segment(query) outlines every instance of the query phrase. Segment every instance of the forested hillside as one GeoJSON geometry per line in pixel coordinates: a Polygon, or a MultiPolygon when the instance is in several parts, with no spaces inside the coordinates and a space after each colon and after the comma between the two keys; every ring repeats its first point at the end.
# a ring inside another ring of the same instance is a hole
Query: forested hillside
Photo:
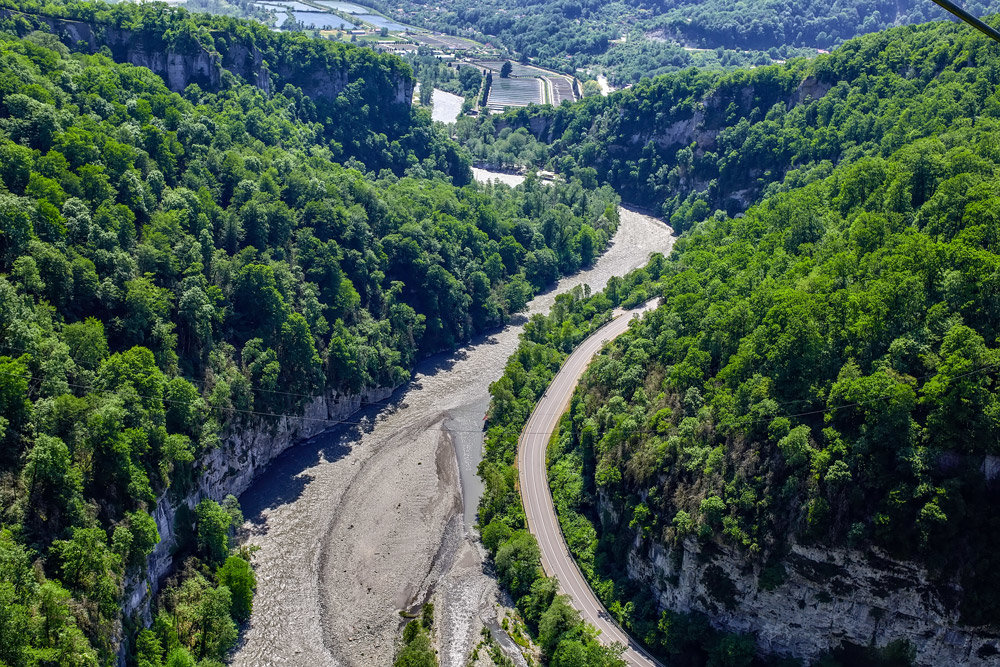
{"type": "Polygon", "coordinates": [[[573,106],[527,108],[480,120],[462,118],[458,128],[459,138],[479,159],[498,164],[530,164],[612,184],[625,200],[657,208],[675,229],[682,231],[720,210],[733,216],[765,195],[828,176],[833,166],[868,156],[888,156],[918,137],[931,137],[964,118],[969,123],[993,109],[999,45],[963,26],[939,23],[900,28],[853,40],[830,55],[751,70],[715,73],[692,69],[646,81],[606,98],[589,98],[573,106]]]}
{"type": "MultiPolygon", "coordinates": [[[[998,427],[996,279],[1000,276],[995,206],[1000,125],[982,118],[975,128],[954,128],[937,138],[921,140],[889,158],[866,158],[806,187],[771,198],[739,219],[722,218],[704,223],[680,240],[661,285],[665,303],[593,364],[580,389],[555,452],[554,478],[571,544],[610,602],[627,591],[645,598],[623,580],[624,556],[634,536],[675,547],[688,537],[735,546],[779,586],[791,543],[880,548],[894,557],[926,564],[940,595],[968,625],[1000,627],[996,554],[1000,531],[993,509],[1000,498],[994,472],[998,427]],[[597,497],[607,500],[619,520],[598,527],[597,497]]],[[[621,619],[641,634],[652,632],[646,620],[622,610],[621,619]]]]}
{"type": "Polygon", "coordinates": [[[297,96],[307,95],[310,113],[300,119],[322,123],[322,137],[335,159],[359,158],[371,169],[389,168],[399,172],[411,165],[414,155],[419,161],[432,156],[440,168],[458,177],[461,185],[466,174],[459,158],[427,130],[427,124],[418,121],[407,111],[413,86],[412,69],[396,57],[325,40],[311,39],[296,33],[275,33],[259,23],[189,12],[159,3],[120,3],[112,5],[84,0],[0,0],[0,17],[5,18],[5,26],[20,37],[38,29],[56,34],[64,44],[76,51],[102,53],[118,61],[148,67],[162,76],[173,92],[184,92],[189,85],[208,92],[217,92],[236,78],[257,86],[267,93],[283,91],[286,84],[298,88],[297,96]]]}
{"type": "MultiPolygon", "coordinates": [[[[140,576],[159,535],[150,510],[163,493],[181,499],[200,476],[199,460],[236,424],[267,423],[271,415],[298,414],[301,405],[318,394],[353,394],[366,387],[399,385],[417,360],[501,323],[559,275],[590,263],[615,229],[617,196],[608,188],[585,192],[579,183],[488,193],[468,182],[468,160],[431,127],[427,112],[414,112],[391,143],[364,124],[383,110],[357,106],[367,93],[362,84],[341,94],[320,116],[315,103],[290,84],[272,95],[233,76],[215,93],[192,85],[179,95],[149,70],[71,51],[53,35],[38,31],[17,38],[25,23],[14,17],[0,34],[0,545],[0,659],[3,664],[110,664],[121,641],[136,634],[135,619],[121,618],[123,582],[140,576]],[[364,143],[344,165],[351,137],[381,138],[383,153],[364,143]]],[[[232,552],[231,529],[242,521],[233,499],[178,514],[178,572],[155,604],[155,623],[130,644],[140,665],[216,664],[232,646],[252,604],[254,580],[246,552],[232,552]]],[[[165,35],[188,28],[184,13],[166,14],[165,35]]],[[[370,58],[352,47],[339,47],[347,60],[370,58]]],[[[385,55],[377,58],[406,72],[407,66],[385,55]]]]}
{"type": "MultiPolygon", "coordinates": [[[[809,0],[742,0],[738,2],[715,0],[627,0],[610,4],[596,0],[562,0],[558,2],[495,0],[485,2],[458,0],[436,3],[409,0],[401,4],[407,16],[421,24],[452,33],[466,34],[508,49],[514,55],[529,58],[535,63],[568,72],[598,66],[626,84],[638,80],[629,75],[635,62],[645,62],[647,77],[660,68],[694,63],[695,54],[683,47],[725,51],[726,60],[708,64],[750,65],[768,64],[771,58],[784,58],[794,48],[829,49],[855,37],[898,26],[943,19],[949,15],[930,0],[899,2],[884,0],[837,0],[828,4],[809,0]],[[643,41],[648,53],[636,53],[627,42],[643,41]]],[[[995,0],[972,0],[958,4],[978,17],[1000,10],[995,0]]],[[[399,4],[375,0],[371,3],[389,12],[399,4]]]]}
{"type": "MultiPolygon", "coordinates": [[[[656,594],[690,585],[706,592],[694,606],[715,624],[730,610],[746,619],[765,592],[778,591],[792,575],[814,581],[823,594],[800,601],[837,617],[844,604],[856,605],[862,592],[883,598],[878,625],[905,628],[933,617],[934,632],[904,637],[880,651],[843,632],[852,619],[806,630],[846,665],[869,660],[931,663],[932,651],[968,651],[969,660],[994,656],[1000,621],[998,613],[1000,523],[996,521],[1000,387],[997,383],[998,194],[1000,190],[1000,112],[995,91],[997,45],[963,28],[940,24],[895,30],[850,42],[828,58],[724,78],[665,77],[615,97],[541,114],[554,145],[526,142],[526,151],[552,149],[553,165],[565,159],[564,173],[588,174],[574,159],[589,156],[598,165],[609,136],[628,137],[638,126],[664,137],[675,118],[663,99],[699,106],[704,91],[747,82],[741,102],[770,112],[756,123],[736,113],[718,137],[741,136],[727,156],[747,169],[760,163],[775,170],[755,186],[763,199],[738,216],[702,213],[673,218],[686,230],[667,261],[652,263],[631,299],[662,293],[663,303],[592,363],[550,448],[550,482],[568,545],[605,605],[621,623],[663,658],[750,664],[755,651],[752,636],[715,636],[705,620],[659,608],[656,594]],[[928,582],[915,590],[924,610],[895,610],[889,597],[911,584],[891,575],[893,561],[926,569],[928,582]],[[888,578],[868,580],[866,592],[846,587],[834,550],[868,555],[868,565],[888,578]],[[787,108],[777,101],[808,86],[819,98],[787,108]],[[799,544],[831,555],[827,564],[802,560],[799,544]],[[712,563],[729,552],[739,557],[735,575],[712,563]],[[681,564],[702,578],[678,581],[681,564]],[[796,167],[781,181],[781,159],[796,167]],[[640,582],[629,575],[654,571],[640,582]]],[[[580,326],[581,307],[561,310],[529,331],[493,393],[480,522],[501,573],[531,568],[537,559],[521,530],[524,516],[513,489],[513,441],[536,398],[580,326]]],[[[785,652],[804,620],[788,609],[775,648],[785,652]]],[[[650,171],[658,153],[651,147],[633,166],[650,171]]],[[[529,123],[530,111],[486,122],[529,123]]],[[[607,170],[615,182],[624,186],[629,172],[607,170]]],[[[598,301],[621,298],[619,283],[598,301]]],[[[503,130],[498,143],[528,134],[503,130]]],[[[684,147],[679,160],[698,154],[684,147]]]]}
{"type": "MultiPolygon", "coordinates": [[[[722,46],[764,50],[784,46],[806,46],[825,49],[854,37],[902,25],[943,19],[946,15],[941,8],[929,1],[899,2],[892,0],[836,0],[832,2],[819,2],[808,0],[757,0],[692,2],[688,0],[635,0],[636,5],[647,9],[656,16],[652,23],[663,27],[688,45],[712,48],[722,46]]],[[[976,16],[996,12],[997,4],[989,0],[973,0],[957,4],[976,16]]]]}

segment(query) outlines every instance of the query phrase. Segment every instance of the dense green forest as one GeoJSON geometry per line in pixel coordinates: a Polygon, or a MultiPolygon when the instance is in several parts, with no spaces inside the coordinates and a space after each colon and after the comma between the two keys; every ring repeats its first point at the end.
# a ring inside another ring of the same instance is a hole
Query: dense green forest
{"type": "Polygon", "coordinates": [[[970,122],[991,111],[997,100],[991,90],[1000,76],[996,63],[1000,46],[966,27],[942,23],[900,28],[854,40],[826,56],[762,68],[725,73],[690,70],[641,82],[628,90],[563,107],[530,107],[480,119],[461,118],[457,135],[477,159],[502,166],[524,164],[609,183],[617,189],[625,200],[655,208],[680,232],[720,211],[736,215],[762,196],[827,176],[835,164],[856,161],[865,156],[888,156],[916,138],[935,136],[955,122],[970,122]]]}
{"type": "MultiPolygon", "coordinates": [[[[105,55],[73,53],[53,35],[37,31],[18,37],[26,23],[15,16],[0,31],[0,534],[0,661],[4,664],[110,664],[121,639],[133,637],[131,661],[144,666],[218,663],[237,639],[237,626],[248,618],[255,584],[248,551],[233,549],[232,532],[242,521],[235,499],[207,500],[178,514],[175,562],[183,563],[156,600],[153,627],[136,634],[134,620],[121,617],[123,585],[140,577],[160,536],[150,510],[164,493],[177,500],[194,488],[200,455],[216,446],[230,425],[266,422],[271,414],[294,414],[313,395],[400,384],[420,356],[451,347],[504,321],[560,275],[590,264],[616,229],[618,198],[610,188],[586,191],[578,180],[555,188],[533,183],[517,190],[469,185],[468,161],[448,138],[435,132],[426,111],[407,111],[406,134],[389,141],[384,132],[364,132],[364,119],[380,116],[379,108],[350,109],[366,89],[349,86],[319,117],[317,105],[290,83],[272,96],[232,76],[214,93],[193,85],[176,94],[147,69],[116,63],[105,55]],[[366,140],[379,136],[392,159],[359,145],[361,161],[348,146],[350,133],[366,140]]],[[[187,14],[174,11],[164,29],[189,27],[187,14]]],[[[336,48],[347,61],[372,58],[351,47],[336,48]]],[[[379,55],[375,61],[407,73],[402,61],[379,55]]]]}
{"type": "MultiPolygon", "coordinates": [[[[48,30],[48,21],[55,18],[93,27],[94,44],[78,44],[67,30],[59,35],[72,49],[98,50],[120,62],[131,62],[130,55],[142,54],[151,62],[156,54],[175,53],[181,60],[175,67],[202,57],[212,61],[211,69],[221,68],[219,88],[240,77],[251,83],[266,84],[271,91],[282,92],[287,84],[297,88],[301,109],[295,118],[310,124],[321,123],[322,134],[315,139],[330,149],[332,158],[342,161],[352,157],[363,161],[368,169],[388,168],[398,173],[428,157],[463,184],[467,178],[466,166],[449,142],[443,141],[407,110],[406,88],[412,88],[412,69],[399,58],[337,42],[314,39],[295,33],[276,33],[257,22],[204,14],[195,14],[160,3],[120,3],[113,5],[85,0],[0,0],[0,7],[13,9],[5,27],[21,36],[35,29],[48,30]]],[[[194,65],[189,67],[193,86],[214,93],[211,74],[194,65]]]]}
{"type": "MultiPolygon", "coordinates": [[[[996,207],[1000,190],[1000,108],[997,104],[996,45],[964,28],[939,24],[896,30],[851,41],[829,57],[744,74],[665,76],[623,94],[562,109],[518,111],[482,122],[501,129],[495,143],[523,141],[520,151],[576,175],[626,184],[624,173],[577,166],[574,159],[619,149],[605,138],[626,137],[639,126],[652,134],[690,113],[676,108],[686,103],[712,113],[705,94],[746,81],[743,110],[767,115],[752,124],[738,106],[717,141],[739,133],[728,159],[775,166],[746,200],[760,200],[735,217],[707,208],[672,220],[685,231],[667,261],[655,260],[624,294],[630,302],[661,294],[663,303],[592,363],[550,448],[550,481],[567,543],[611,614],[662,658],[713,662],[748,664],[754,654],[752,637],[717,636],[702,618],[659,610],[646,587],[627,580],[624,557],[636,540],[675,547],[685,538],[737,548],[766,585],[779,585],[790,543],[870,548],[925,565],[935,586],[969,626],[1000,627],[997,484],[990,478],[1000,426],[996,283],[999,273],[996,207]],[[787,108],[777,101],[800,89],[836,80],[823,97],[787,108]],[[535,140],[523,127],[538,115],[548,120],[550,145],[535,140]],[[613,513],[597,511],[598,496],[610,503],[613,513]],[[779,173],[780,158],[795,168],[779,173]]],[[[567,301],[545,320],[534,320],[500,382],[493,384],[480,524],[502,580],[519,600],[527,592],[503,545],[518,544],[512,562],[531,571],[537,558],[525,533],[513,466],[518,432],[564,355],[598,321],[581,301],[579,316],[567,301]]],[[[909,648],[894,644],[864,659],[905,662],[909,648]]],[[[603,299],[620,300],[622,285],[612,283],[603,299]]],[[[681,163],[698,154],[697,147],[678,150],[681,163]]],[[[655,164],[655,148],[634,164],[655,164]]],[[[830,659],[851,662],[858,655],[835,653],[830,659]]]]}
{"type": "Polygon", "coordinates": [[[951,591],[964,624],[998,627],[998,524],[991,509],[1000,498],[983,462],[996,455],[998,405],[995,282],[998,276],[996,203],[1000,124],[984,117],[974,128],[957,126],[935,138],[919,140],[886,159],[872,157],[834,171],[827,179],[772,197],[740,218],[704,222],[679,241],[661,283],[664,304],[616,342],[588,370],[552,452],[552,481],[569,543],[620,621],[656,646],[655,627],[641,608],[650,604],[646,592],[626,582],[621,565],[634,535],[670,546],[687,537],[735,545],[767,576],[779,577],[789,542],[858,547],[876,545],[894,557],[924,563],[939,589],[951,591]],[[599,493],[624,517],[617,524],[600,526],[595,505],[599,493]]]}
{"type": "MultiPolygon", "coordinates": [[[[450,0],[444,4],[410,0],[401,4],[407,20],[453,34],[461,34],[505,48],[516,57],[530,58],[533,63],[567,72],[597,66],[619,81],[630,84],[638,62],[647,64],[647,77],[681,63],[702,65],[681,47],[727,50],[730,66],[760,64],[760,58],[787,58],[790,48],[828,49],[854,37],[898,26],[943,19],[948,15],[929,0],[903,3],[886,0],[837,0],[831,4],[805,0],[742,0],[738,2],[715,0],[625,0],[609,3],[592,0],[562,0],[558,2],[497,0],[488,1],[450,0]],[[628,41],[643,41],[642,36],[662,40],[663,48],[648,45],[645,54],[629,48],[628,41]]],[[[973,0],[959,4],[978,17],[1000,10],[995,0],[973,0]]],[[[374,0],[370,3],[386,12],[400,4],[374,0]]]]}
{"type": "MultiPolygon", "coordinates": [[[[635,4],[650,11],[655,17],[650,24],[663,28],[685,44],[710,48],[721,46],[764,50],[784,46],[829,48],[854,37],[902,25],[942,19],[948,14],[930,1],[901,3],[894,0],[835,0],[831,2],[818,2],[814,0],[745,0],[723,2],[719,0],[635,0],[635,4]]],[[[978,17],[998,10],[998,4],[989,0],[972,0],[958,4],[978,17]]]]}

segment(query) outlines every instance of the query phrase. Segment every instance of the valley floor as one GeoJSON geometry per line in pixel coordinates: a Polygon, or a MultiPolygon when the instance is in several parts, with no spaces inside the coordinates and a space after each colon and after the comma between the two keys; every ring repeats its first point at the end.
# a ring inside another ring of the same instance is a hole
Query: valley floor
{"type": "MultiPolygon", "coordinates": [[[[362,411],[355,424],[339,427],[286,452],[242,497],[250,543],[261,546],[255,557],[259,585],[249,629],[233,663],[237,665],[391,665],[401,622],[400,610],[413,609],[436,593],[439,654],[442,666],[463,666],[484,624],[494,619],[500,596],[494,580],[483,573],[483,556],[471,524],[481,488],[474,472],[481,456],[483,418],[489,402],[488,385],[500,377],[508,356],[515,350],[524,318],[451,354],[434,357],[419,365],[412,381],[395,393],[387,404],[362,411]]],[[[673,240],[669,228],[654,218],[622,208],[620,227],[609,249],[592,269],[561,281],[557,288],[532,300],[527,314],[547,312],[557,294],[585,282],[598,291],[608,279],[644,265],[651,252],[668,252],[673,240]]]]}

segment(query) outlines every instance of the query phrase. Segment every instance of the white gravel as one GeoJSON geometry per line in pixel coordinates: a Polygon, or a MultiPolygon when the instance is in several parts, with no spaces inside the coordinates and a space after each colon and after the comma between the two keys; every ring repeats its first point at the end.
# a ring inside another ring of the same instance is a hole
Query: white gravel
{"type": "Polygon", "coordinates": [[[435,88],[432,92],[432,120],[447,123],[451,123],[455,122],[460,113],[464,101],[463,97],[435,88]]]}
{"type": "Polygon", "coordinates": [[[500,182],[512,187],[514,187],[524,182],[525,178],[524,174],[510,173],[493,171],[476,167],[473,167],[472,170],[475,180],[482,183],[495,182],[500,182]]]}
{"type": "MultiPolygon", "coordinates": [[[[435,598],[441,665],[463,667],[484,622],[494,618],[499,595],[494,580],[483,573],[483,553],[471,526],[481,487],[474,471],[481,456],[483,415],[488,405],[488,384],[498,379],[523,327],[518,323],[475,341],[453,353],[437,356],[420,364],[411,383],[397,392],[387,406],[366,408],[355,420],[359,425],[336,428],[286,452],[242,497],[250,543],[260,546],[255,558],[259,584],[249,629],[232,662],[237,665],[391,665],[402,620],[399,611],[418,607],[433,593],[435,598]]],[[[643,265],[652,251],[669,252],[673,238],[667,225],[647,216],[622,208],[622,222],[610,248],[592,269],[561,281],[556,289],[533,299],[528,314],[548,311],[556,294],[584,282],[599,290],[612,277],[643,265]]]]}

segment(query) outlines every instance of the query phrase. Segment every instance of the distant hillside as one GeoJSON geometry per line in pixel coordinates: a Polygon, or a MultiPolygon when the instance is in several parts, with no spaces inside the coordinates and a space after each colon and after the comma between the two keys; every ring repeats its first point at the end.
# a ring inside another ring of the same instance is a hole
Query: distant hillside
{"type": "MultiPolygon", "coordinates": [[[[683,43],[703,48],[730,47],[765,50],[783,46],[803,46],[826,49],[852,38],[893,27],[941,19],[949,15],[930,1],[898,2],[894,0],[836,0],[832,2],[820,2],[813,0],[747,0],[729,1],[711,0],[694,2],[690,0],[631,0],[631,4],[648,10],[657,16],[652,23],[666,28],[683,43]]],[[[959,4],[975,16],[985,16],[1000,10],[1000,4],[992,0],[971,0],[959,4]]]]}
{"type": "MultiPolygon", "coordinates": [[[[929,0],[898,2],[894,0],[837,0],[827,3],[810,0],[629,0],[612,4],[598,0],[484,0],[447,0],[433,3],[405,0],[400,6],[412,20],[450,32],[466,32],[545,66],[567,71],[598,67],[629,83],[642,67],[647,77],[664,67],[675,68],[702,64],[714,67],[769,64],[770,58],[783,59],[797,48],[828,49],[858,36],[898,26],[944,19],[950,15],[929,0]],[[687,52],[681,46],[720,51],[719,55],[687,52]],[[621,43],[622,38],[640,45],[621,43]]],[[[979,17],[1000,11],[998,0],[972,0],[961,5],[979,17]]]]}
{"type": "Polygon", "coordinates": [[[852,40],[828,56],[794,60],[784,65],[723,73],[701,72],[694,69],[649,80],[605,98],[590,98],[571,106],[526,108],[483,119],[462,119],[458,129],[460,139],[479,160],[499,164],[527,163],[611,183],[627,201],[659,209],[676,229],[683,230],[720,210],[733,216],[765,195],[828,175],[832,166],[867,156],[888,156],[914,138],[934,136],[960,116],[977,118],[991,107],[992,69],[1000,46],[963,25],[940,23],[903,27],[852,40]]]}

